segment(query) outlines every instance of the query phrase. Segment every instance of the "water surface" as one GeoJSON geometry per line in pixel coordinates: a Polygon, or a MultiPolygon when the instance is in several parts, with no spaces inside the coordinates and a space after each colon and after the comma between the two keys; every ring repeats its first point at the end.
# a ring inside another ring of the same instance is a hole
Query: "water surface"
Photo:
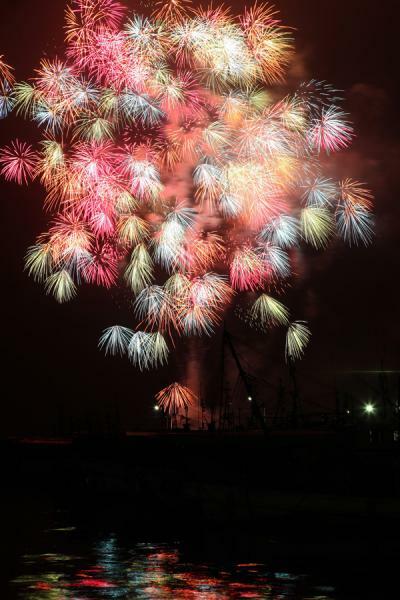
{"type": "Polygon", "coordinates": [[[159,599],[184,599],[217,600],[246,598],[276,600],[337,600],[333,585],[317,583],[306,573],[298,573],[275,570],[264,562],[242,562],[238,560],[189,560],[185,545],[178,541],[134,541],[128,543],[126,537],[112,532],[98,536],[81,531],[72,523],[46,529],[31,551],[19,557],[17,571],[9,584],[11,597],[33,600],[59,600],[71,598],[75,600],[133,598],[148,600],[159,599]]]}

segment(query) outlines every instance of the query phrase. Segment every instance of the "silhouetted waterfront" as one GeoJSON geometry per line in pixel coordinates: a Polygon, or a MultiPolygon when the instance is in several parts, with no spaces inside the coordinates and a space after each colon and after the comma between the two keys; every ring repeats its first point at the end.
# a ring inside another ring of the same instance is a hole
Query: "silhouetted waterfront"
{"type": "Polygon", "coordinates": [[[107,598],[198,598],[202,599],[253,598],[272,600],[385,600],[387,589],[394,589],[400,549],[397,451],[395,447],[353,445],[330,434],[284,435],[267,440],[261,435],[203,436],[180,434],[162,435],[142,434],[125,438],[4,441],[1,462],[4,490],[1,497],[0,525],[2,534],[2,599],[49,600],[107,598]]]}

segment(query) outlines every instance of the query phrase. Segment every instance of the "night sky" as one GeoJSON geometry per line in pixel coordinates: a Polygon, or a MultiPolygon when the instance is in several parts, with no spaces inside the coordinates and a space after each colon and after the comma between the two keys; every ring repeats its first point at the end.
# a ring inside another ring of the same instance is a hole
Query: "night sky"
{"type": "MultiPolygon", "coordinates": [[[[297,318],[309,320],[313,334],[312,341],[298,369],[299,383],[305,404],[314,408],[331,406],[334,400],[333,386],[335,379],[339,388],[352,387],[355,376],[345,374],[350,371],[376,370],[382,362],[386,369],[398,369],[398,282],[400,262],[397,243],[399,224],[399,123],[396,92],[398,44],[394,0],[383,0],[379,3],[362,0],[280,0],[277,4],[284,23],[295,28],[297,56],[289,74],[289,83],[314,78],[328,81],[344,92],[346,110],[351,113],[357,136],[350,149],[341,152],[331,164],[329,173],[336,177],[352,177],[367,181],[375,196],[376,238],[371,247],[349,248],[337,241],[324,254],[306,250],[299,278],[290,292],[288,304],[297,318]]],[[[154,392],[184,374],[183,360],[190,349],[183,344],[168,366],[155,373],[141,374],[125,360],[105,358],[96,348],[101,329],[116,323],[129,324],[129,309],[124,290],[112,292],[89,286],[80,287],[78,298],[60,306],[23,272],[23,260],[26,249],[46,227],[47,218],[42,209],[44,193],[37,182],[25,188],[0,180],[0,199],[2,222],[1,250],[3,375],[0,434],[37,433],[55,433],[57,423],[83,422],[86,418],[104,420],[118,412],[124,429],[152,427],[157,423],[152,409],[154,392]]],[[[64,0],[2,0],[0,26],[0,52],[15,69],[17,80],[29,79],[42,56],[62,56],[64,0]]],[[[256,336],[228,317],[227,326],[238,340],[238,349],[253,372],[267,379],[264,400],[275,402],[275,387],[280,375],[285,376],[283,338],[256,336]]],[[[220,335],[198,346],[205,396],[211,397],[219,387],[220,335]]],[[[0,122],[0,146],[16,138],[36,141],[38,134],[28,122],[13,116],[0,122]]],[[[226,371],[233,389],[235,376],[230,365],[226,371]]]]}

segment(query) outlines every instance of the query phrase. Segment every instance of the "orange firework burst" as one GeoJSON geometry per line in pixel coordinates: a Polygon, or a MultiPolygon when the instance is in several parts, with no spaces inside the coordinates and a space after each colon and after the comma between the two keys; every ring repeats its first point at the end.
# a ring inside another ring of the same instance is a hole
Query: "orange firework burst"
{"type": "Polygon", "coordinates": [[[181,411],[186,411],[190,406],[194,404],[197,398],[193,392],[187,387],[175,382],[158,392],[155,397],[157,404],[165,413],[171,416],[177,415],[181,411]]]}

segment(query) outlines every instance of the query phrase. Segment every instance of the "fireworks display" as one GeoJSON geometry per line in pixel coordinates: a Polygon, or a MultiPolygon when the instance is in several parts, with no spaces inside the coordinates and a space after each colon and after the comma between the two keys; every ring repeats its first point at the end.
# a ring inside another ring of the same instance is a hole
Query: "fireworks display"
{"type": "Polygon", "coordinates": [[[193,404],[196,398],[192,391],[188,388],[178,383],[173,383],[156,394],[157,405],[164,410],[164,412],[171,416],[177,415],[182,410],[187,411],[188,407],[193,404]]]}
{"type": "MultiPolygon", "coordinates": [[[[293,258],[301,243],[323,250],[336,235],[350,244],[368,244],[372,236],[372,196],[362,183],[349,178],[339,183],[325,176],[323,168],[329,155],[349,146],[354,133],[334,89],[322,82],[306,82],[290,95],[279,94],[293,54],[291,31],[282,25],[274,8],[260,3],[234,17],[227,8],[192,8],[187,0],[167,0],[158,4],[151,15],[129,14],[127,8],[115,0],[75,0],[66,8],[66,46],[64,58],[43,59],[30,82],[16,82],[11,68],[0,55],[0,119],[12,111],[34,122],[43,134],[37,147],[16,139],[0,150],[0,171],[6,180],[26,184],[37,178],[45,188],[44,207],[51,219],[49,227],[26,252],[26,270],[60,303],[75,298],[79,285],[127,286],[132,295],[132,322],[127,326],[114,325],[104,330],[99,345],[109,354],[126,355],[140,370],[164,365],[179,336],[211,335],[222,321],[224,313],[236,300],[245,305],[245,321],[263,331],[276,326],[286,327],[286,359],[300,359],[311,335],[305,322],[292,320],[288,309],[278,298],[291,280],[293,258]]],[[[157,401],[166,413],[187,407],[194,398],[190,391],[177,383],[158,394],[157,401]]]]}

